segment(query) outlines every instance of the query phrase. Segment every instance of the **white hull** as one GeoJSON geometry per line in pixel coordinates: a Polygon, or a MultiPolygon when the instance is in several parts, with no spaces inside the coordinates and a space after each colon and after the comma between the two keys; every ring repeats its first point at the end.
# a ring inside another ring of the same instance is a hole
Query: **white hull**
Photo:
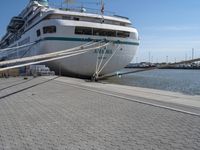
{"type": "MultiPolygon", "coordinates": [[[[48,66],[58,72],[58,69],[60,69],[62,73],[66,74],[69,73],[86,76],[91,76],[95,73],[96,69],[96,63],[100,64],[103,55],[103,51],[102,53],[98,55],[97,51],[94,50],[77,56],[75,56],[68,58],[62,59],[64,60],[54,61],[48,64],[48,66]],[[97,55],[99,56],[97,59],[97,55]]],[[[101,74],[106,74],[114,72],[123,68],[128,64],[130,63],[134,56],[136,52],[137,48],[137,46],[127,45],[120,45],[118,48],[118,44],[112,44],[107,47],[109,51],[109,53],[105,53],[104,58],[103,60],[100,68],[102,68],[105,63],[106,63],[113,53],[117,50],[117,51],[106,66],[102,71],[101,74]]],[[[48,42],[48,41],[43,43],[44,48],[45,46],[45,53],[49,53],[54,52],[60,50],[68,49],[80,45],[85,44],[82,42],[74,42],[52,41],[48,42]]],[[[43,52],[42,51],[39,53],[44,53],[43,52]]],[[[104,51],[106,50],[105,48],[104,51]]]]}

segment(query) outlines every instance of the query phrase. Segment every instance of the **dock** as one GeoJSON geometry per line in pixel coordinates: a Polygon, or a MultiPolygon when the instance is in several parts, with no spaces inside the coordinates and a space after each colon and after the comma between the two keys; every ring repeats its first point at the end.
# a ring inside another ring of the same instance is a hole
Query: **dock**
{"type": "Polygon", "coordinates": [[[96,83],[84,80],[65,77],[50,76],[48,77],[40,77],[34,78],[30,77],[26,80],[21,77],[4,79],[0,79],[0,150],[199,150],[200,146],[200,96],[193,96],[158,90],[111,84],[102,82],[96,83]]]}

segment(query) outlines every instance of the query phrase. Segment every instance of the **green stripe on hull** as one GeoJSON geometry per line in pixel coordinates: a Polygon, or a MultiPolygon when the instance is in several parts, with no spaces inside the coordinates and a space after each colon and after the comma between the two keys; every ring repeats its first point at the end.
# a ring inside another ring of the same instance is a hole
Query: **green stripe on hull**
{"type": "MultiPolygon", "coordinates": [[[[62,37],[47,37],[41,40],[44,41],[68,41],[79,42],[83,42],[98,41],[102,41],[102,39],[98,39],[84,38],[76,38],[62,37]]],[[[139,42],[134,42],[122,41],[116,40],[118,41],[108,40],[105,39],[105,41],[112,42],[116,44],[120,44],[131,45],[139,45],[139,42]]]]}

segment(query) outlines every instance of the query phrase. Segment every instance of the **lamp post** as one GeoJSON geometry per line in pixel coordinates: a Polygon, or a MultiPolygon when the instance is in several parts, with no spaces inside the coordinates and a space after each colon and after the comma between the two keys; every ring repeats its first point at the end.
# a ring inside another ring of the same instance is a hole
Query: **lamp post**
{"type": "Polygon", "coordinates": [[[188,57],[186,52],[185,55],[185,61],[187,61],[188,57]]]}
{"type": "Polygon", "coordinates": [[[151,61],[151,53],[149,51],[149,64],[151,61]]]}
{"type": "Polygon", "coordinates": [[[168,65],[168,56],[166,56],[166,62],[168,65]]]}
{"type": "Polygon", "coordinates": [[[138,63],[138,57],[136,57],[136,63],[138,63]]]}
{"type": "Polygon", "coordinates": [[[192,48],[192,61],[194,58],[194,48],[192,48]]]}

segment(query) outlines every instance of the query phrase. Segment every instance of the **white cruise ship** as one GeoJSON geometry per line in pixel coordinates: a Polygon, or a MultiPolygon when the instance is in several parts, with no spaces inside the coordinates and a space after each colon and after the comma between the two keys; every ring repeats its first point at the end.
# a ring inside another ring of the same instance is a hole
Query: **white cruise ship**
{"type": "Polygon", "coordinates": [[[103,75],[111,73],[121,69],[131,62],[139,45],[138,31],[132,27],[132,23],[128,18],[114,15],[112,16],[108,15],[104,15],[104,13],[91,13],[87,11],[87,9],[82,8],[79,10],[61,9],[57,9],[49,7],[48,0],[30,0],[30,1],[26,8],[17,16],[12,18],[7,28],[7,32],[0,42],[0,49],[3,49],[11,47],[21,47],[11,53],[5,51],[0,54],[0,61],[26,57],[50,53],[64,50],[82,45],[94,41],[106,41],[110,44],[100,49],[95,49],[86,53],[67,58],[49,62],[45,64],[58,73],[60,69],[63,75],[75,75],[89,77],[93,76],[97,71],[99,75],[103,75]],[[24,47],[22,46],[37,41],[37,43],[28,47],[24,47]]]}

